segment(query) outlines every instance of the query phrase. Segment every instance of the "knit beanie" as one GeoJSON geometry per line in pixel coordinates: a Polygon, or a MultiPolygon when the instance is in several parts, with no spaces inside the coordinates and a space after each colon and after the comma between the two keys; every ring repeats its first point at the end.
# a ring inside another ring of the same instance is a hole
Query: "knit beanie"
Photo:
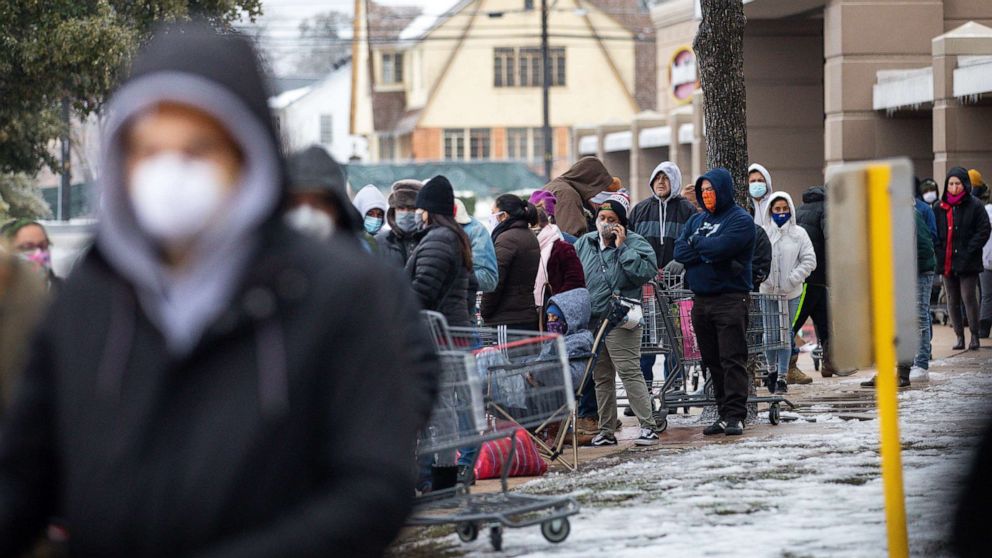
{"type": "Polygon", "coordinates": [[[390,208],[405,207],[411,207],[415,206],[417,195],[423,186],[421,181],[413,179],[403,179],[393,183],[388,199],[388,204],[390,208]]]}
{"type": "Polygon", "coordinates": [[[597,212],[597,217],[600,211],[608,210],[612,211],[617,215],[620,222],[625,228],[627,225],[627,213],[629,206],[629,200],[623,196],[615,194],[606,199],[600,206],[597,212]]]}
{"type": "Polygon", "coordinates": [[[971,169],[967,171],[973,188],[977,186],[985,186],[981,173],[976,169],[971,169]]]}
{"type": "Polygon", "coordinates": [[[428,180],[416,196],[415,208],[422,209],[432,214],[444,215],[453,218],[455,213],[454,196],[452,185],[444,175],[438,175],[428,180]]]}
{"type": "Polygon", "coordinates": [[[543,202],[545,213],[550,217],[554,217],[555,213],[556,199],[555,195],[551,192],[544,190],[537,190],[530,195],[529,202],[535,206],[543,202]]]}

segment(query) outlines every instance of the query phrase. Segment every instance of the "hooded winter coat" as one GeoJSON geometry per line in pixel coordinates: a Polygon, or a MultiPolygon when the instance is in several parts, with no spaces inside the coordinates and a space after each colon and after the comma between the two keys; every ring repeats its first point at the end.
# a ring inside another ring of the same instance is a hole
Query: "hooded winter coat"
{"type": "Polygon", "coordinates": [[[362,219],[362,228],[361,237],[364,241],[370,253],[377,254],[379,253],[378,243],[373,235],[364,229],[364,220],[370,210],[377,209],[383,210],[383,220],[388,209],[388,205],[385,198],[378,188],[370,184],[362,188],[356,195],[352,203],[362,219]]]}
{"type": "Polygon", "coordinates": [[[416,230],[407,232],[402,230],[396,225],[394,208],[389,208],[386,215],[387,222],[390,226],[390,230],[381,230],[375,237],[381,256],[389,263],[397,267],[404,268],[421,237],[416,230]]]}
{"type": "Polygon", "coordinates": [[[526,221],[519,219],[493,232],[498,268],[498,285],[492,292],[484,293],[482,298],[481,315],[486,324],[516,324],[537,323],[539,317],[533,294],[534,286],[541,257],[538,240],[530,230],[526,221]]]}
{"type": "Polygon", "coordinates": [[[609,188],[613,182],[613,178],[601,161],[595,157],[587,156],[576,162],[569,170],[546,185],[543,189],[552,193],[556,196],[555,220],[562,232],[581,238],[588,230],[588,221],[583,210],[590,199],[609,188]]]}
{"type": "Polygon", "coordinates": [[[681,234],[687,221],[697,212],[695,206],[680,195],[682,188],[682,178],[678,167],[673,163],[667,161],[658,165],[653,172],[648,184],[652,196],[635,205],[628,218],[629,228],[646,239],[655,251],[658,267],[663,268],[673,259],[675,242],[681,234]],[[654,191],[652,186],[659,173],[666,173],[672,186],[668,196],[662,200],[654,191]]]}
{"type": "Polygon", "coordinates": [[[461,244],[457,234],[452,230],[442,226],[435,225],[422,232],[422,237],[406,265],[406,270],[423,309],[440,312],[444,315],[449,325],[456,326],[470,326],[469,308],[475,304],[474,293],[470,301],[469,294],[470,273],[464,265],[461,244]]]}
{"type": "Polygon", "coordinates": [[[755,209],[754,216],[754,222],[763,227],[769,223],[767,210],[771,194],[775,191],[773,187],[771,177],[769,171],[761,164],[754,163],[749,166],[748,170],[748,174],[757,171],[764,177],[767,189],[764,197],[759,200],[751,199],[755,209]]]}
{"type": "MultiPolygon", "coordinates": [[[[817,264],[815,269],[806,280],[809,285],[827,286],[826,271],[827,267],[826,258],[826,244],[828,236],[827,223],[825,216],[825,189],[821,186],[816,186],[808,189],[802,196],[803,203],[794,213],[796,221],[806,232],[813,245],[817,264]]],[[[769,220],[769,224],[774,225],[774,223],[769,220]]]]}
{"type": "Polygon", "coordinates": [[[716,195],[716,206],[713,212],[707,209],[691,217],[676,244],[674,258],[686,266],[686,282],[695,294],[704,296],[731,293],[749,293],[752,289],[752,261],[755,243],[755,231],[753,218],[734,202],[733,178],[726,169],[716,167],[695,181],[695,191],[699,207],[705,207],[701,191],[702,181],[707,180],[713,185],[716,195]]]}
{"type": "Polygon", "coordinates": [[[315,145],[289,155],[288,168],[291,193],[318,193],[324,196],[338,211],[335,219],[336,231],[349,240],[355,240],[361,237],[363,233],[362,216],[348,198],[346,170],[322,147],[315,145]]]}
{"type": "Polygon", "coordinates": [[[790,300],[798,297],[802,294],[803,284],[817,266],[817,260],[813,244],[806,230],[797,223],[794,203],[789,194],[784,192],[774,192],[769,200],[768,209],[770,214],[772,206],[777,199],[787,200],[791,215],[789,221],[780,228],[769,216],[770,223],[764,227],[772,246],[772,259],[768,279],[762,283],[760,291],[764,293],[785,295],[790,300]]]}
{"type": "Polygon", "coordinates": [[[938,240],[935,246],[938,273],[945,276],[949,272],[955,275],[965,275],[981,273],[984,269],[982,261],[983,247],[989,239],[992,229],[988,216],[979,200],[971,195],[971,185],[968,172],[960,167],[954,167],[948,173],[945,183],[940,205],[935,211],[938,233],[938,240]],[[951,176],[959,178],[964,186],[965,195],[958,205],[952,206],[947,201],[947,185],[951,176]]]}
{"type": "Polygon", "coordinates": [[[636,233],[628,230],[627,237],[619,249],[607,246],[604,250],[601,246],[599,231],[594,231],[586,234],[577,240],[576,247],[579,258],[582,263],[592,303],[592,316],[597,320],[604,317],[614,291],[620,291],[621,296],[640,300],[642,286],[657,275],[657,266],[654,251],[646,240],[636,233]]]}
{"type": "Polygon", "coordinates": [[[484,293],[493,291],[498,283],[498,267],[494,245],[489,231],[476,218],[471,218],[468,224],[462,225],[471,242],[473,255],[473,269],[479,290],[484,293]]]}
{"type": "Polygon", "coordinates": [[[417,430],[426,422],[435,390],[436,358],[419,323],[415,300],[403,280],[352,246],[334,239],[321,244],[287,229],[279,214],[286,188],[261,73],[249,41],[189,25],[153,39],[135,60],[130,79],[115,93],[106,130],[101,217],[95,245],[78,265],[34,338],[29,364],[0,436],[0,555],[17,555],[57,516],[69,527],[69,555],[140,556],[378,556],[399,530],[411,506],[413,478],[410,462],[417,430]],[[217,118],[246,155],[239,189],[225,209],[238,227],[225,230],[219,220],[197,238],[185,272],[196,274],[205,266],[219,284],[200,286],[222,300],[194,313],[156,295],[157,279],[174,293],[182,287],[159,276],[155,249],[135,222],[126,190],[121,154],[124,135],[133,116],[165,100],[192,105],[217,118]],[[224,266],[200,249],[225,234],[236,240],[224,266]],[[195,335],[177,337],[169,320],[191,327],[195,335]]]}
{"type": "Polygon", "coordinates": [[[760,286],[768,277],[770,272],[772,257],[772,247],[768,236],[763,228],[755,223],[755,243],[754,254],[752,260],[752,289],[757,290],[760,286]]]}
{"type": "MultiPolygon", "coordinates": [[[[986,242],[986,243],[983,249],[983,263],[985,270],[989,270],[992,271],[992,237],[986,242]]],[[[985,206],[986,212],[991,224],[992,222],[992,203],[985,206]]]]}
{"type": "Polygon", "coordinates": [[[549,303],[557,306],[564,315],[567,328],[564,338],[567,355],[570,359],[576,359],[570,365],[573,387],[577,388],[585,369],[585,361],[576,357],[590,355],[595,337],[589,329],[591,310],[590,292],[585,288],[577,288],[560,293],[550,298],[549,303]]]}

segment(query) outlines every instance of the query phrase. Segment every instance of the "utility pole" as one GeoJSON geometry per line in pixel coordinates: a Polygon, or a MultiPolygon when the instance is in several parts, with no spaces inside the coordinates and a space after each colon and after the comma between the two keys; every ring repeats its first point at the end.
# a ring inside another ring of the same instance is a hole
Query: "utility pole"
{"type": "Polygon", "coordinates": [[[543,149],[544,174],[547,182],[552,179],[553,141],[549,113],[549,94],[551,82],[551,73],[548,40],[548,13],[547,0],[541,0],[541,51],[543,71],[542,96],[543,100],[543,138],[544,142],[543,149]]]}
{"type": "Polygon", "coordinates": [[[61,180],[59,190],[59,198],[57,216],[58,220],[63,221],[68,221],[71,216],[71,146],[70,133],[71,129],[70,112],[70,103],[68,97],[64,97],[62,101],[62,118],[64,127],[61,138],[61,180]]]}

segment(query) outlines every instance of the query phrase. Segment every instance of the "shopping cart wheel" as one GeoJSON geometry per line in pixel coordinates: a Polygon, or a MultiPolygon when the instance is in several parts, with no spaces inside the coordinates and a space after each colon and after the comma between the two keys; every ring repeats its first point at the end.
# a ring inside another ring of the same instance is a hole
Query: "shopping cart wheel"
{"type": "Polygon", "coordinates": [[[479,528],[477,524],[472,522],[465,522],[456,524],[455,531],[461,541],[466,543],[474,541],[477,539],[479,532],[479,528]]]}
{"type": "Polygon", "coordinates": [[[776,402],[770,406],[769,411],[769,420],[772,425],[778,425],[780,421],[780,409],[778,404],[776,402]]]}
{"type": "Polygon", "coordinates": [[[656,428],[655,433],[660,434],[666,431],[668,426],[668,421],[667,410],[664,414],[658,413],[654,414],[654,418],[656,422],[656,428]]]}
{"type": "Polygon", "coordinates": [[[541,532],[545,539],[552,543],[561,543],[567,538],[570,533],[570,523],[567,517],[563,517],[546,521],[541,524],[541,532]]]}
{"type": "Polygon", "coordinates": [[[498,525],[491,527],[490,532],[490,541],[492,546],[495,551],[502,551],[502,527],[498,525]]]}

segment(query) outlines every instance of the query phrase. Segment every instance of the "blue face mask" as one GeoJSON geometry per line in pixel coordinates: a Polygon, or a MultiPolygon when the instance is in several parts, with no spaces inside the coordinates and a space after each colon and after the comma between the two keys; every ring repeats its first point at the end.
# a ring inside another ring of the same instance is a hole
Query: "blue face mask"
{"type": "Polygon", "coordinates": [[[763,198],[767,192],[767,185],[763,182],[755,182],[749,184],[749,193],[752,198],[757,199],[763,198]]]}
{"type": "Polygon", "coordinates": [[[413,211],[403,211],[397,210],[395,213],[395,221],[398,229],[407,233],[415,231],[417,226],[416,216],[413,211]]]}
{"type": "Polygon", "coordinates": [[[366,216],[363,224],[365,231],[371,235],[375,235],[382,228],[384,219],[380,217],[366,216]]]}
{"type": "Polygon", "coordinates": [[[781,227],[788,223],[791,218],[791,213],[787,212],[788,213],[775,213],[771,214],[772,219],[777,226],[781,227]]]}

